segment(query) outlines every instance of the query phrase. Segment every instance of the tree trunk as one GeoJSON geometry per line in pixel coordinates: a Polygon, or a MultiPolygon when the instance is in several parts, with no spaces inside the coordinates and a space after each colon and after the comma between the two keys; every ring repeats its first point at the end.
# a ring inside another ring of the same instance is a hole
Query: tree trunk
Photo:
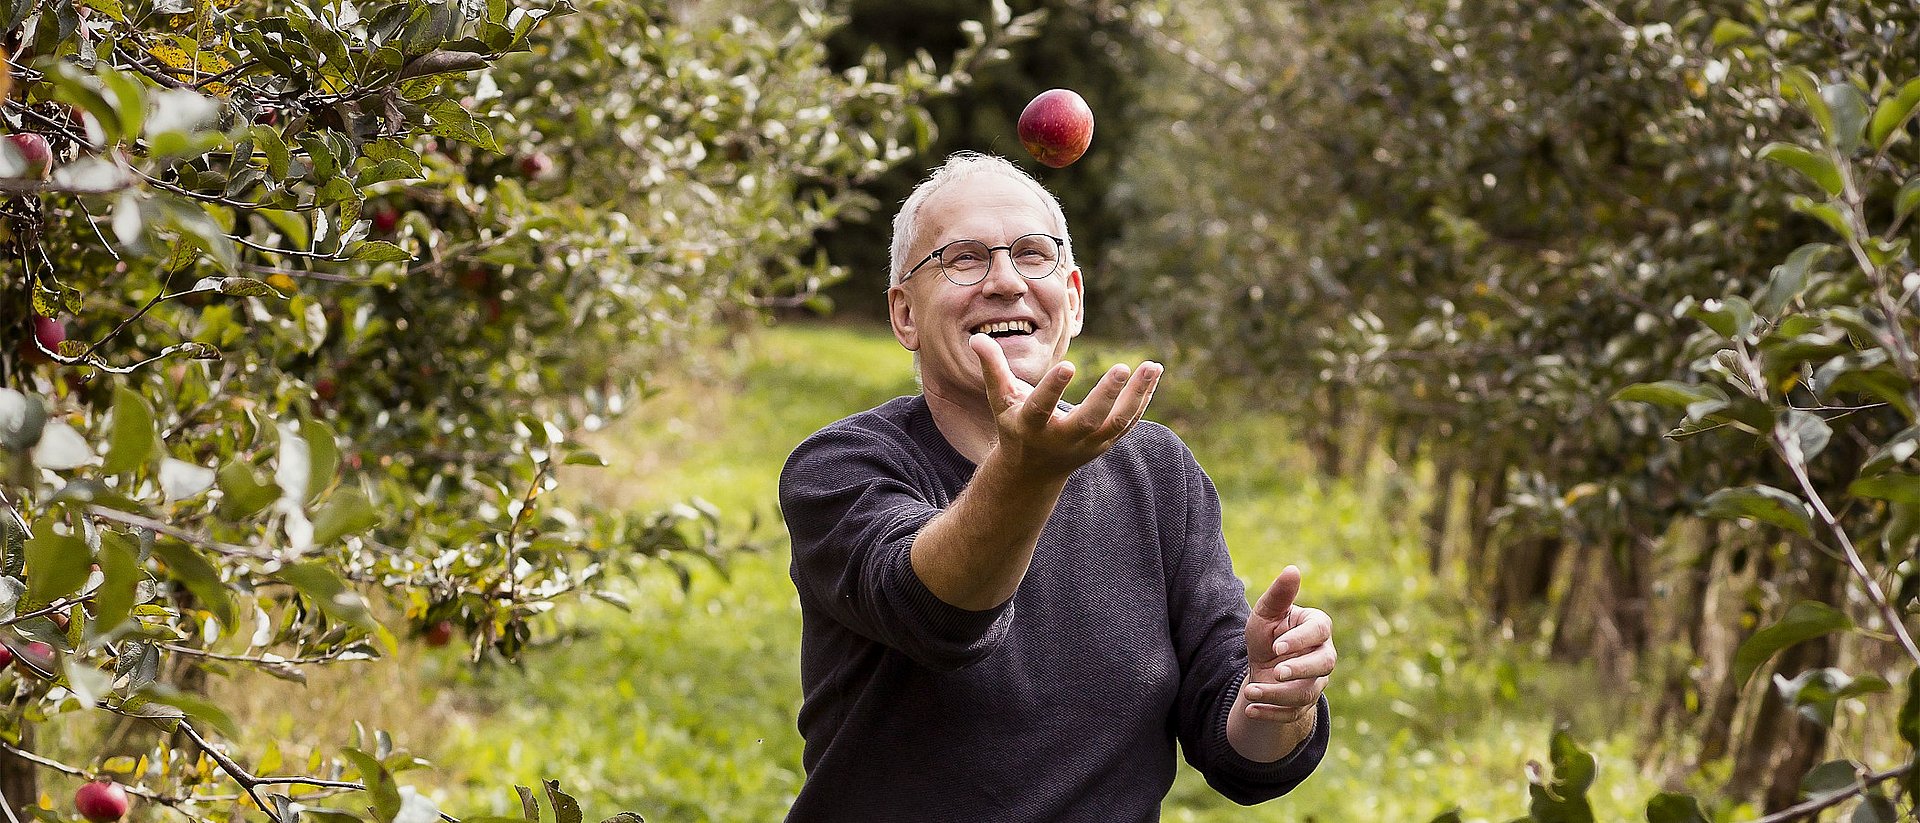
{"type": "MultiPolygon", "coordinates": [[[[4,795],[6,803],[21,820],[31,819],[23,810],[38,803],[39,795],[37,766],[8,752],[0,751],[0,794],[4,795]]],[[[34,725],[23,721],[20,726],[20,738],[17,745],[22,751],[32,751],[34,743],[34,725]]]]}
{"type": "MultiPolygon", "coordinates": [[[[1546,603],[1554,568],[1564,548],[1564,540],[1558,534],[1518,540],[1501,548],[1499,565],[1493,590],[1494,596],[1491,611],[1496,621],[1516,620],[1525,608],[1546,603]]],[[[1515,628],[1525,628],[1516,622],[1515,628]]]]}
{"type": "MultiPolygon", "coordinates": [[[[1801,779],[1822,757],[1828,736],[1827,728],[1801,717],[1770,684],[1762,686],[1761,704],[1737,757],[1728,792],[1736,797],[1750,797],[1763,788],[1763,807],[1768,814],[1792,805],[1799,799],[1801,779]]],[[[1811,598],[1833,603],[1844,602],[1844,585],[1835,561],[1797,541],[1793,555],[1808,575],[1804,592],[1811,598]]],[[[1838,639],[1830,633],[1780,651],[1771,670],[1789,678],[1808,670],[1834,665],[1838,656],[1838,639]]],[[[1755,675],[1756,679],[1768,676],[1766,667],[1755,675]]]]}
{"type": "Polygon", "coordinates": [[[1453,507],[1455,478],[1458,473],[1457,464],[1451,457],[1440,457],[1438,462],[1434,484],[1433,503],[1422,516],[1425,541],[1428,549],[1429,571],[1436,578],[1442,576],[1446,563],[1446,542],[1450,531],[1453,507]]]}

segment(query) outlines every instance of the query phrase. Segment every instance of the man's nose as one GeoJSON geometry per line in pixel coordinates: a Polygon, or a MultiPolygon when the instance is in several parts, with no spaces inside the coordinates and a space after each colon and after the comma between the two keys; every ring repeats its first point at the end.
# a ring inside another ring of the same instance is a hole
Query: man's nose
{"type": "Polygon", "coordinates": [[[1015,269],[1011,249],[995,249],[989,252],[988,272],[981,284],[982,292],[989,296],[1022,296],[1030,289],[1030,282],[1015,269]]]}

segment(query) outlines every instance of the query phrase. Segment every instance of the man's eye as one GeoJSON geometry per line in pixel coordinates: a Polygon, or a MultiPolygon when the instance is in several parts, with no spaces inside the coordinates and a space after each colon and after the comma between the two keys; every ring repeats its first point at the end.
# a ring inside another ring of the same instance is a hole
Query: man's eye
{"type": "Polygon", "coordinates": [[[977,254],[970,252],[965,252],[953,255],[948,258],[948,262],[952,265],[963,266],[979,264],[982,258],[977,254]]]}

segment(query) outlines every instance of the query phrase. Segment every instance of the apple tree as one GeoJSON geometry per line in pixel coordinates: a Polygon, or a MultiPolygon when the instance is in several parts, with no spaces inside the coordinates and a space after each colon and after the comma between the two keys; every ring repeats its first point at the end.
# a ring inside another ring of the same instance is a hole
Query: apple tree
{"type": "MultiPolygon", "coordinates": [[[[140,801],[193,820],[304,816],[413,823],[444,815],[394,775],[422,764],[382,733],[357,734],[337,755],[292,765],[203,694],[207,676],[246,667],[298,682],[307,668],[384,658],[410,633],[435,646],[458,638],[473,658],[511,660],[538,629],[537,617],[580,595],[619,600],[609,581],[636,563],[697,563],[725,553],[710,509],[697,503],[649,513],[564,505],[552,499],[559,466],[601,462],[572,436],[644,405],[647,374],[677,367],[776,305],[806,302],[841,273],[807,250],[812,233],[870,202],[855,187],[912,155],[931,130],[922,104],[967,80],[924,60],[829,69],[823,40],[842,22],[811,5],[782,20],[689,18],[671,3],[161,0],[50,0],[1,8],[0,252],[0,652],[12,662],[0,677],[0,805],[51,821],[70,818],[65,804],[41,805],[40,774],[112,779],[140,801]],[[138,720],[152,731],[101,749],[75,719],[102,714],[138,720]]],[[[1005,17],[986,20],[953,63],[971,66],[1007,34],[1005,17]]],[[[577,822],[579,808],[550,784],[547,816],[577,822]]]]}

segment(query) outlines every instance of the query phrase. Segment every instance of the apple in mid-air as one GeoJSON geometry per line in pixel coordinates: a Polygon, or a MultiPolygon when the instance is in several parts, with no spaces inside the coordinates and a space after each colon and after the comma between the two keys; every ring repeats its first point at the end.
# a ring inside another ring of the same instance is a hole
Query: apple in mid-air
{"type": "Polygon", "coordinates": [[[1044,92],[1034,98],[1024,109],[1018,121],[1017,130],[1021,143],[1036,160],[1051,168],[1062,168],[1078,160],[1090,146],[1094,125],[1091,109],[1080,95],[1070,90],[1056,88],[1044,92]]]}

